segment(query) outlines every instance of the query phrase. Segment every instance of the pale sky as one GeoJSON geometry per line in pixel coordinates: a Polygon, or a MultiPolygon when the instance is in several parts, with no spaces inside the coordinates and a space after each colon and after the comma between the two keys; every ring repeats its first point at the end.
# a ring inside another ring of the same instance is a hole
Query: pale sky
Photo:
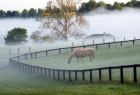
{"type": "MultiPolygon", "coordinates": [[[[36,8],[45,8],[47,4],[47,1],[51,1],[49,0],[0,0],[0,11],[1,9],[4,10],[20,10],[20,11],[24,9],[25,7],[25,9],[36,8]]],[[[101,0],[107,2],[108,3],[112,3],[116,1],[121,2],[127,2],[131,0],[101,0]]],[[[102,1],[100,0],[95,0],[98,1],[102,1]]],[[[88,0],[84,0],[82,1],[86,1],[88,0]]]]}

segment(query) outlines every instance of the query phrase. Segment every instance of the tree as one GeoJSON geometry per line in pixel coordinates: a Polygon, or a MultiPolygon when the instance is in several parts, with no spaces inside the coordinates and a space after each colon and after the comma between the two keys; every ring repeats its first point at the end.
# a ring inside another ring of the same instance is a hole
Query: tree
{"type": "Polygon", "coordinates": [[[31,39],[35,41],[39,41],[41,38],[41,32],[39,31],[35,31],[35,33],[34,31],[30,37],[31,39]]]}
{"type": "Polygon", "coordinates": [[[12,17],[12,13],[9,9],[6,13],[6,17],[12,17]]]}
{"type": "Polygon", "coordinates": [[[32,7],[29,11],[29,17],[36,17],[37,15],[37,10],[33,8],[32,7]]]}
{"type": "Polygon", "coordinates": [[[97,2],[93,0],[90,0],[88,3],[88,11],[90,11],[97,8],[97,2]]]}
{"type": "Polygon", "coordinates": [[[69,38],[73,36],[77,36],[77,33],[78,35],[81,31],[81,28],[87,24],[85,18],[81,15],[77,13],[76,4],[77,6],[76,0],[56,0],[57,4],[53,5],[53,2],[48,2],[48,6],[46,8],[44,12],[44,17],[40,20],[42,23],[42,31],[45,32],[43,31],[47,32],[47,33],[50,38],[59,39],[63,39],[67,40],[69,38]]]}
{"type": "Polygon", "coordinates": [[[29,16],[29,14],[27,10],[28,9],[24,9],[21,14],[21,16],[25,18],[29,16]]]}
{"type": "Polygon", "coordinates": [[[107,8],[106,7],[106,3],[102,1],[100,1],[99,3],[98,1],[97,7],[107,8]]]}
{"type": "Polygon", "coordinates": [[[43,16],[43,14],[44,10],[39,8],[38,11],[37,16],[39,17],[43,16]]]}
{"type": "Polygon", "coordinates": [[[18,11],[12,11],[11,13],[11,17],[20,17],[20,12],[18,11]]]}
{"type": "Polygon", "coordinates": [[[120,3],[116,2],[115,2],[113,6],[115,10],[116,9],[121,10],[123,8],[120,3]]]}
{"type": "Polygon", "coordinates": [[[23,28],[15,28],[9,31],[8,32],[7,36],[5,37],[4,38],[4,39],[6,43],[13,42],[21,42],[26,41],[27,36],[28,38],[27,34],[27,30],[23,28]]]}
{"type": "Polygon", "coordinates": [[[0,18],[1,18],[5,17],[6,13],[4,12],[6,11],[0,10],[0,18]]]}

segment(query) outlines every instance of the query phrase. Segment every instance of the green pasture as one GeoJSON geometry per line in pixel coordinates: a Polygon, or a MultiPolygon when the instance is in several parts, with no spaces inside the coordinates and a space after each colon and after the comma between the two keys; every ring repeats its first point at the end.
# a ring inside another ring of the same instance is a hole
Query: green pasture
{"type": "Polygon", "coordinates": [[[91,84],[77,83],[72,83],[61,81],[55,81],[48,79],[44,78],[46,77],[41,77],[37,75],[26,72],[21,71],[15,67],[9,65],[5,65],[4,67],[0,69],[0,95],[139,95],[140,93],[140,85],[138,84],[128,84],[110,83],[95,83],[91,84]]]}
{"type": "MultiPolygon", "coordinates": [[[[67,64],[67,60],[71,52],[69,51],[71,50],[64,50],[60,55],[57,51],[53,52],[55,51],[49,53],[48,57],[42,57],[42,54],[40,54],[38,55],[39,58],[35,59],[35,58],[24,61],[27,64],[31,64],[36,66],[49,68],[56,69],[73,70],[91,69],[103,67],[116,66],[125,65],[136,64],[140,64],[140,45],[138,44],[132,45],[128,45],[128,43],[122,47],[114,45],[109,49],[106,45],[104,46],[100,46],[96,52],[95,56],[95,60],[92,62],[89,61],[89,58],[84,58],[84,60],[83,62],[81,61],[78,63],[76,58],[73,58],[71,64],[67,64]],[[51,54],[52,53],[54,54],[51,54]],[[39,56],[40,55],[40,57],[39,56]]],[[[124,71],[124,77],[125,81],[133,82],[133,68],[125,68],[124,71]]],[[[118,69],[113,69],[112,72],[112,80],[115,81],[119,81],[120,79],[120,70],[118,69]]],[[[108,81],[109,79],[109,74],[108,70],[102,70],[102,80],[104,81],[108,81]]],[[[98,71],[94,71],[93,74],[93,81],[95,82],[99,81],[99,75],[98,71]]],[[[137,76],[139,82],[140,80],[140,68],[137,68],[137,76]]],[[[82,80],[81,73],[78,73],[78,80],[82,80]]],[[[89,72],[87,72],[86,75],[86,79],[89,80],[89,72]]],[[[74,77],[71,79],[74,80],[74,77]]],[[[60,76],[62,76],[61,73],[60,76]]],[[[74,74],[71,75],[74,76],[74,74]]],[[[52,71],[51,74],[52,76],[52,71]]]]}
{"type": "MultiPolygon", "coordinates": [[[[49,56],[47,57],[40,57],[36,59],[31,59],[24,61],[28,64],[31,64],[39,66],[48,67],[46,68],[61,69],[71,69],[69,70],[78,69],[87,69],[103,67],[112,66],[122,65],[135,64],[140,64],[140,44],[139,46],[138,44],[133,46],[133,45],[121,47],[119,47],[121,46],[108,49],[110,48],[99,48],[95,53],[95,58],[93,62],[90,62],[88,57],[83,59],[83,62],[81,61],[78,63],[76,58],[73,58],[71,64],[67,64],[67,60],[70,55],[70,52],[68,50],[60,54],[57,53],[49,56]]],[[[50,53],[51,55],[51,50],[50,53]]]]}
{"type": "MultiPolygon", "coordinates": [[[[134,84],[130,83],[121,84],[117,82],[103,82],[101,83],[95,82],[91,84],[85,83],[73,83],[65,81],[56,81],[43,77],[20,70],[17,68],[8,64],[8,57],[9,59],[8,48],[0,48],[0,95],[140,95],[140,86],[138,82],[138,84],[134,84]]],[[[100,46],[98,50],[96,50],[96,56],[94,62],[95,63],[90,63],[88,58],[84,58],[84,63],[77,63],[76,59],[73,59],[72,63],[70,64],[66,64],[68,55],[69,56],[70,52],[69,50],[63,51],[62,54],[52,54],[51,56],[51,52],[50,52],[48,57],[41,57],[38,59],[33,59],[25,61],[28,64],[57,68],[66,69],[80,69],[91,68],[95,68],[103,66],[110,66],[124,64],[139,64],[140,60],[140,47],[139,43],[134,46],[130,45],[129,47],[128,45],[121,47],[120,47],[118,43],[117,47],[113,46],[114,47],[110,49],[109,50],[107,46],[101,47],[100,46]]],[[[10,56],[14,56],[15,55],[10,55],[10,56]]]]}

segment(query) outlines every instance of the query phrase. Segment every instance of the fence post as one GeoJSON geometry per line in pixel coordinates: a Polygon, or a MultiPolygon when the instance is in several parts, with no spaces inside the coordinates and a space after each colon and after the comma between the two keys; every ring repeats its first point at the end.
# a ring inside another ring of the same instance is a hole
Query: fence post
{"type": "Polygon", "coordinates": [[[29,64],[28,66],[28,72],[29,70],[29,64]]]}
{"type": "Polygon", "coordinates": [[[124,38],[124,42],[126,40],[125,36],[124,38]]]}
{"type": "Polygon", "coordinates": [[[120,44],[121,42],[121,46],[123,46],[122,42],[123,43],[121,40],[120,44]]]}
{"type": "Polygon", "coordinates": [[[33,71],[35,74],[35,66],[33,66],[33,71]]]}
{"type": "Polygon", "coordinates": [[[44,68],[40,67],[41,75],[42,77],[43,73],[43,71],[42,73],[43,69],[44,68]]]}
{"type": "Polygon", "coordinates": [[[99,69],[99,81],[101,81],[102,80],[101,69],[99,69]]]}
{"type": "Polygon", "coordinates": [[[86,71],[82,70],[82,78],[84,82],[85,80],[85,72],[86,71]]]}
{"type": "Polygon", "coordinates": [[[93,44],[94,46],[95,42],[93,39],[93,44]]]}
{"type": "Polygon", "coordinates": [[[92,70],[90,70],[90,82],[92,83],[93,82],[92,75],[92,70]]]}
{"type": "Polygon", "coordinates": [[[49,79],[50,77],[50,69],[48,69],[49,75],[49,79]]]}
{"type": "Polygon", "coordinates": [[[31,52],[31,60],[33,58],[33,54],[31,52]]]}
{"type": "Polygon", "coordinates": [[[33,73],[33,69],[32,71],[33,67],[31,64],[31,73],[33,73]]]}
{"type": "Polygon", "coordinates": [[[112,70],[113,69],[109,68],[109,81],[112,81],[112,70]]]}
{"type": "Polygon", "coordinates": [[[121,83],[124,83],[123,72],[123,66],[121,66],[120,69],[120,79],[121,83]]]}
{"type": "Polygon", "coordinates": [[[46,49],[46,56],[48,56],[48,51],[46,49]]]}
{"type": "Polygon", "coordinates": [[[83,46],[83,48],[86,48],[86,46],[83,46]]]}
{"type": "Polygon", "coordinates": [[[53,78],[55,81],[55,70],[53,68],[53,78]]]}
{"type": "Polygon", "coordinates": [[[134,83],[137,83],[137,71],[136,67],[138,66],[134,65],[133,69],[134,79],[134,83]]]}
{"type": "Polygon", "coordinates": [[[18,55],[20,52],[19,47],[18,49],[18,55]]]}
{"type": "Polygon", "coordinates": [[[135,40],[133,40],[133,45],[135,45],[135,40]]]}
{"type": "Polygon", "coordinates": [[[65,70],[63,70],[63,80],[65,80],[65,70]]]}
{"type": "Polygon", "coordinates": [[[96,51],[98,49],[98,45],[96,45],[96,51]]]}
{"type": "Polygon", "coordinates": [[[59,49],[59,54],[61,54],[61,49],[59,49]]]}
{"type": "Polygon", "coordinates": [[[37,74],[39,74],[39,69],[38,71],[39,67],[37,67],[37,74]]]}
{"type": "Polygon", "coordinates": [[[75,70],[75,81],[77,81],[77,70],[75,70]]]}
{"type": "Polygon", "coordinates": [[[25,54],[25,60],[27,60],[27,54],[25,54]]]}
{"type": "Polygon", "coordinates": [[[69,71],[69,81],[72,81],[71,76],[71,71],[69,69],[68,73],[69,71]]]}
{"type": "Polygon", "coordinates": [[[46,69],[47,70],[48,69],[44,68],[45,73],[44,71],[45,78],[47,75],[46,69]]]}
{"type": "Polygon", "coordinates": [[[108,48],[110,48],[110,43],[108,43],[108,48]]]}
{"type": "Polygon", "coordinates": [[[20,59],[20,58],[18,55],[17,59],[18,57],[18,63],[20,59]]]}
{"type": "Polygon", "coordinates": [[[60,70],[58,70],[58,80],[60,80],[60,70]]]}

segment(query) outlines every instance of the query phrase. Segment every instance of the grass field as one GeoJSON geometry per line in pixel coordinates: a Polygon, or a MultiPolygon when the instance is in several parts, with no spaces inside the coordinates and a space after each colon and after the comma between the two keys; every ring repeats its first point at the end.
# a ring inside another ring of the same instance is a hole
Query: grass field
{"type": "MultiPolygon", "coordinates": [[[[96,82],[92,84],[78,83],[72,83],[60,81],[56,81],[43,77],[20,70],[15,67],[9,65],[8,63],[8,59],[9,55],[5,52],[8,50],[4,48],[0,48],[0,95],[140,95],[140,84],[135,84],[127,83],[123,84],[115,83],[100,83],[96,82]]],[[[100,66],[116,65],[125,64],[138,64],[140,61],[139,55],[140,51],[140,45],[136,45],[134,46],[127,46],[122,48],[118,47],[110,49],[101,49],[96,51],[96,56],[95,63],[91,64],[87,58],[86,60],[85,58],[84,62],[89,62],[89,63],[80,63],[78,67],[77,65],[78,64],[75,59],[73,60],[72,64],[68,65],[66,64],[66,60],[63,58],[67,58],[69,56],[69,52],[63,54],[58,56],[57,55],[49,56],[48,59],[45,58],[29,60],[28,59],[27,64],[28,62],[35,65],[48,66],[52,66],[56,68],[60,68],[62,67],[66,69],[68,69],[69,68],[64,66],[68,66],[72,69],[78,68],[80,69],[84,68],[88,68],[92,65],[92,68],[100,66]],[[57,61],[53,60],[55,59],[59,59],[57,61]],[[76,64],[77,67],[72,66],[76,64]],[[55,63],[56,61],[57,63],[56,65],[55,63]],[[88,66],[86,67],[83,66],[88,66]]]]}
{"type": "Polygon", "coordinates": [[[36,75],[33,75],[29,73],[21,71],[20,72],[17,68],[7,65],[0,70],[0,95],[139,95],[140,93],[140,85],[138,84],[127,84],[109,83],[102,83],[84,84],[74,83],[55,81],[40,77],[36,75]]]}
{"type": "Polygon", "coordinates": [[[76,59],[77,58],[73,58],[71,64],[67,64],[67,58],[69,57],[70,53],[71,52],[65,52],[61,54],[57,54],[46,57],[42,57],[37,59],[32,59],[25,61],[27,64],[31,64],[39,66],[47,67],[47,68],[64,69],[87,69],[100,67],[113,66],[121,65],[134,64],[139,64],[140,60],[140,45],[134,45],[136,46],[131,46],[119,47],[108,49],[109,48],[96,50],[96,53],[94,62],[91,63],[89,60],[89,58],[84,58],[84,62],[80,62],[78,63],[76,59]]]}

